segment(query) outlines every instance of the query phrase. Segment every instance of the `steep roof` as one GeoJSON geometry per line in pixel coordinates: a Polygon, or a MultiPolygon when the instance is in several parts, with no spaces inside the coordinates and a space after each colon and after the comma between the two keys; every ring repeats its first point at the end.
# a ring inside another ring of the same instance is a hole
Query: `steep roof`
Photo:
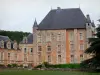
{"type": "Polygon", "coordinates": [[[80,8],[72,8],[68,9],[57,9],[51,10],[41,22],[38,27],[38,29],[64,29],[79,28],[85,28],[86,26],[85,27],[86,22],[86,18],[80,8]]]}
{"type": "Polygon", "coordinates": [[[31,44],[33,43],[33,34],[29,34],[27,38],[28,42],[26,43],[31,44]]]}
{"type": "Polygon", "coordinates": [[[1,40],[6,41],[10,40],[11,39],[7,36],[4,36],[0,35],[0,42],[1,40]]]}

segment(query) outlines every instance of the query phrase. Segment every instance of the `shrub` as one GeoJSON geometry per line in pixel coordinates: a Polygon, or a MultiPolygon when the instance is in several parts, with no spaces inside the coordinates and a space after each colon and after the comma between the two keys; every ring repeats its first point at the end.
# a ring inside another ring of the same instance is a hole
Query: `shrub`
{"type": "Polygon", "coordinates": [[[10,64],[8,64],[7,67],[11,68],[13,66],[10,64]]]}
{"type": "MultiPolygon", "coordinates": [[[[81,68],[80,64],[59,64],[53,65],[48,63],[44,63],[45,67],[48,68],[67,68],[76,69],[81,68]]],[[[42,66],[42,64],[35,67],[36,68],[41,68],[42,66]]]]}
{"type": "Polygon", "coordinates": [[[16,64],[12,64],[12,67],[18,67],[18,65],[16,64]]]}

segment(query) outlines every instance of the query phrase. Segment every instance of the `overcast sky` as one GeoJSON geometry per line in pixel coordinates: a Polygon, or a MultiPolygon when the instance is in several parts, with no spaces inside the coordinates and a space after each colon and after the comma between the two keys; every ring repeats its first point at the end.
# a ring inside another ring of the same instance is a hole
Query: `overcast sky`
{"type": "Polygon", "coordinates": [[[91,19],[95,21],[96,24],[97,22],[97,21],[100,17],[100,0],[0,0],[0,29],[6,30],[17,31],[32,32],[32,28],[35,18],[37,19],[38,25],[41,21],[47,14],[51,9],[51,8],[53,9],[57,9],[55,8],[60,7],[64,9],[65,8],[79,8],[79,5],[82,11],[83,11],[84,15],[89,14],[90,14],[91,19]]]}

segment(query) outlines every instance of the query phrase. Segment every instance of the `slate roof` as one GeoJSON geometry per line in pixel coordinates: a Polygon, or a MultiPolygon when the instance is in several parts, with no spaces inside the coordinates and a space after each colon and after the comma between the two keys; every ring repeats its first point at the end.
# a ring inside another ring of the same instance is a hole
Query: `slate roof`
{"type": "Polygon", "coordinates": [[[4,36],[0,35],[0,42],[1,40],[6,41],[10,40],[11,39],[7,36],[4,36]]]}
{"type": "Polygon", "coordinates": [[[87,20],[86,22],[86,18],[80,8],[72,8],[68,9],[54,9],[49,12],[46,16],[40,23],[38,27],[38,29],[66,29],[81,28],[86,28],[86,25],[85,27],[87,20]]]}
{"type": "Polygon", "coordinates": [[[33,44],[33,34],[32,33],[28,35],[27,38],[27,43],[25,43],[22,41],[21,40],[20,44],[33,44]]]}
{"type": "Polygon", "coordinates": [[[28,41],[27,42],[28,44],[32,44],[33,42],[33,34],[29,34],[27,38],[28,41]]]}
{"type": "MultiPolygon", "coordinates": [[[[14,42],[7,36],[4,36],[0,35],[0,41],[2,41],[3,39],[4,43],[4,49],[7,49],[7,43],[10,39],[11,45],[11,49],[15,49],[13,47],[14,42]]],[[[1,42],[0,44],[0,49],[1,47],[1,42]]],[[[19,51],[19,46],[18,49],[19,51]]]]}

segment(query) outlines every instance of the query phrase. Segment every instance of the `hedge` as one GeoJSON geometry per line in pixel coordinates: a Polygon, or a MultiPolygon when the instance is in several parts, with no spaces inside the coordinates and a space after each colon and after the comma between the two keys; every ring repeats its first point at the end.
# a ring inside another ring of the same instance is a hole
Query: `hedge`
{"type": "MultiPolygon", "coordinates": [[[[44,63],[45,68],[69,68],[76,69],[81,68],[80,64],[58,64],[54,65],[52,64],[44,63]]],[[[36,68],[42,68],[43,66],[42,65],[44,64],[41,64],[35,67],[36,68]]]]}

